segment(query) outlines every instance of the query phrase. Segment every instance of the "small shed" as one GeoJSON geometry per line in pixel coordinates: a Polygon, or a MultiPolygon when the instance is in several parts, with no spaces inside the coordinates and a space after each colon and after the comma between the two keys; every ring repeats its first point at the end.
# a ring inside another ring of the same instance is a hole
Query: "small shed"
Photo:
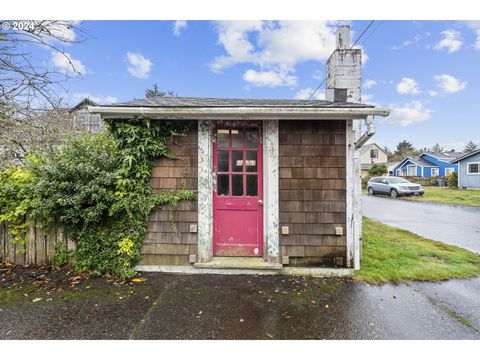
{"type": "Polygon", "coordinates": [[[451,162],[454,164],[458,164],[458,187],[463,188],[480,188],[480,149],[478,149],[459,157],[451,162]]]}
{"type": "Polygon", "coordinates": [[[155,191],[184,187],[198,191],[196,200],[182,202],[176,210],[177,232],[172,229],[166,208],[158,208],[150,215],[147,239],[142,249],[142,258],[139,268],[143,270],[180,271],[231,269],[244,272],[250,269],[278,270],[288,268],[313,268],[324,267],[359,268],[361,241],[361,181],[360,148],[374,133],[372,116],[387,116],[390,111],[361,103],[361,50],[349,48],[349,27],[341,27],[337,32],[337,48],[327,62],[326,100],[238,99],[170,97],[156,97],[104,106],[89,106],[89,111],[109,120],[144,117],[157,120],[195,121],[189,133],[173,150],[178,160],[159,159],[151,175],[151,184],[155,191]],[[363,134],[361,127],[362,120],[368,124],[363,134]]]}

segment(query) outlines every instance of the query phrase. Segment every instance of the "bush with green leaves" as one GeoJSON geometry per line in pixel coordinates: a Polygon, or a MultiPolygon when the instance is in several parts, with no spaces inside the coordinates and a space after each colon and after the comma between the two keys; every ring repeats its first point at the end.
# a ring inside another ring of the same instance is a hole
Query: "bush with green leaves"
{"type": "MultiPolygon", "coordinates": [[[[78,271],[90,269],[96,274],[113,273],[125,279],[135,274],[133,267],[138,260],[141,246],[146,236],[148,215],[155,206],[168,205],[174,208],[181,200],[191,200],[195,198],[194,192],[183,189],[153,195],[149,182],[151,171],[155,161],[161,157],[176,158],[168,148],[168,143],[177,137],[185,135],[190,126],[189,122],[152,121],[148,119],[133,119],[129,120],[113,120],[109,122],[110,134],[88,135],[70,139],[48,157],[33,158],[22,168],[5,169],[0,175],[0,179],[5,180],[0,186],[0,220],[15,222],[23,226],[25,218],[34,218],[47,229],[59,226],[77,244],[73,256],[74,263],[78,271]]],[[[57,256],[58,263],[64,263],[64,253],[57,256]]]]}
{"type": "Polygon", "coordinates": [[[447,177],[448,185],[451,188],[458,188],[458,173],[454,171],[447,177]]]}
{"type": "Polygon", "coordinates": [[[386,164],[382,164],[376,163],[374,165],[373,163],[371,167],[369,170],[369,174],[371,177],[376,176],[381,176],[387,173],[388,171],[387,165],[386,164]]]}

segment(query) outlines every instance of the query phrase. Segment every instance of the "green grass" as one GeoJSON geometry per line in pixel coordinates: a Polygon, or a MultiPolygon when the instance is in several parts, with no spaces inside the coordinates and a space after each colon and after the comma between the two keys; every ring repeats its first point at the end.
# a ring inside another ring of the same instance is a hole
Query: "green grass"
{"type": "Polygon", "coordinates": [[[463,205],[476,206],[480,206],[480,190],[464,189],[454,189],[441,187],[427,186],[423,188],[425,189],[425,193],[422,197],[418,196],[402,197],[402,199],[413,201],[430,201],[443,203],[450,204],[463,205]]]}
{"type": "Polygon", "coordinates": [[[363,233],[362,266],[360,270],[355,273],[355,278],[359,280],[374,284],[378,284],[390,282],[397,283],[402,283],[415,280],[420,281],[438,281],[456,278],[466,278],[480,276],[480,256],[464,249],[442,243],[429,240],[407,231],[385,225],[364,217],[363,224],[363,233]]]}

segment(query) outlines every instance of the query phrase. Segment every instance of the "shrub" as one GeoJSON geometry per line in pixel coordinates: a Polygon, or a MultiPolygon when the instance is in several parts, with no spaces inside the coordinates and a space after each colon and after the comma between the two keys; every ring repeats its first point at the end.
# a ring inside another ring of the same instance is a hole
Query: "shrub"
{"type": "MultiPolygon", "coordinates": [[[[167,191],[153,196],[149,182],[151,170],[156,159],[163,156],[174,160],[175,156],[167,147],[167,142],[175,137],[184,135],[190,126],[190,122],[152,122],[147,119],[110,121],[111,134],[101,134],[94,136],[86,134],[78,138],[71,138],[47,157],[30,156],[29,162],[21,168],[11,168],[0,172],[0,221],[8,221],[16,226],[10,227],[19,238],[24,237],[27,229],[26,217],[36,218],[39,223],[49,229],[59,225],[77,245],[72,255],[59,247],[53,263],[59,266],[64,264],[72,257],[77,270],[82,271],[90,268],[95,274],[113,273],[124,279],[135,274],[133,267],[138,260],[141,246],[146,236],[148,215],[156,205],[166,205],[174,208],[181,200],[192,200],[196,194],[186,189],[167,191]]],[[[171,209],[172,228],[175,228],[171,209]]]]}
{"type": "Polygon", "coordinates": [[[376,176],[381,176],[388,172],[388,169],[386,164],[379,164],[375,163],[377,164],[373,164],[371,168],[369,170],[369,174],[371,177],[376,176]]]}
{"type": "Polygon", "coordinates": [[[447,178],[448,183],[448,187],[453,188],[458,188],[458,173],[456,172],[452,172],[447,178]]]}

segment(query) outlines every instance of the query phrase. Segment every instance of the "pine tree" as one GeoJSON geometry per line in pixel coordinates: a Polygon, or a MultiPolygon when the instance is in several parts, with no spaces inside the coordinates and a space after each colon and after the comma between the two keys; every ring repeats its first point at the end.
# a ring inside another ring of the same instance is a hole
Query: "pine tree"
{"type": "Polygon", "coordinates": [[[160,89],[156,83],[155,83],[151,89],[146,89],[145,92],[145,97],[148,98],[160,96],[160,97],[167,96],[174,96],[174,92],[170,90],[165,92],[160,89]]]}
{"type": "Polygon", "coordinates": [[[429,150],[433,153],[439,153],[444,151],[443,147],[439,144],[437,143],[429,150]]]}
{"type": "Polygon", "coordinates": [[[478,146],[474,143],[472,142],[474,141],[469,141],[469,142],[465,147],[464,152],[468,153],[471,152],[472,152],[478,148],[478,146]]]}

